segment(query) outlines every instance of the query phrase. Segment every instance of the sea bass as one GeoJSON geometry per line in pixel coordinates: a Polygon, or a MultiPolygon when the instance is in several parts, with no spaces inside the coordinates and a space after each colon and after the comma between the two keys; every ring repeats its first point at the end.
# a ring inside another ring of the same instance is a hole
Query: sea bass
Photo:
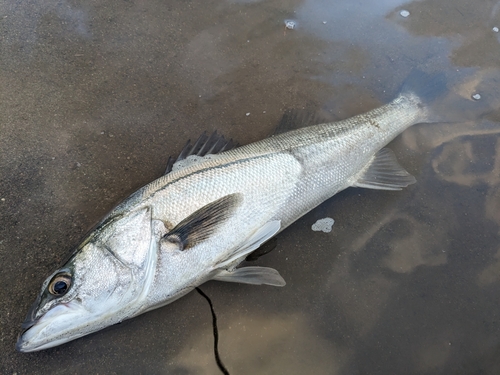
{"type": "Polygon", "coordinates": [[[54,347],[172,302],[208,280],[284,286],[285,282],[276,270],[264,267],[237,267],[250,253],[322,202],[348,187],[358,187],[387,190],[398,190],[415,182],[414,178],[399,165],[392,151],[383,147],[412,124],[432,121],[427,101],[441,84],[439,79],[414,74],[392,102],[363,114],[338,122],[315,125],[274,136],[255,143],[227,150],[227,144],[214,139],[196,147],[188,146],[166,174],[138,190],[110,212],[84,240],[64,266],[50,275],[43,284],[39,295],[27,316],[17,343],[17,349],[23,353],[54,347]]]}

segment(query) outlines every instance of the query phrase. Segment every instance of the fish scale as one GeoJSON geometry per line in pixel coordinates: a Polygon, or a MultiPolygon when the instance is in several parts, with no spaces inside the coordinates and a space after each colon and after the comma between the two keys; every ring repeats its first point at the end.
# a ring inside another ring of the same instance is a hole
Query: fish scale
{"type": "MultiPolygon", "coordinates": [[[[154,206],[163,205],[159,202],[176,202],[170,211],[166,208],[158,215],[158,219],[173,218],[173,225],[184,218],[185,212],[191,212],[212,200],[220,198],[216,192],[216,188],[227,194],[242,189],[235,180],[227,183],[234,189],[224,189],[210,182],[218,180],[210,178],[213,169],[221,170],[236,164],[238,169],[233,176],[236,180],[253,171],[244,167],[245,161],[268,155],[289,154],[294,158],[287,158],[274,170],[269,169],[261,172],[268,176],[290,169],[297,162],[301,164],[302,172],[292,191],[272,217],[282,220],[281,230],[334,194],[352,185],[356,176],[366,165],[376,152],[406,128],[425,119],[425,112],[419,106],[414,97],[399,97],[391,103],[367,113],[340,122],[318,125],[286,133],[226,152],[179,171],[173,172],[145,186],[141,193],[141,205],[145,201],[154,206]],[[175,181],[188,180],[180,190],[189,189],[188,192],[171,199],[165,197],[168,191],[176,188],[175,181]],[[187,194],[190,201],[185,204],[187,194]],[[179,207],[178,202],[183,202],[179,207]]],[[[256,184],[257,194],[261,195],[265,194],[260,185],[256,184]]],[[[269,220],[268,216],[263,215],[263,220],[269,220]]],[[[288,194],[282,190],[281,195],[288,194]]],[[[229,173],[223,170],[222,175],[229,173]]]]}
{"type": "Polygon", "coordinates": [[[188,143],[175,162],[169,160],[166,174],[135,192],[110,212],[84,240],[66,264],[47,278],[38,297],[28,314],[16,347],[19,351],[30,352],[56,346],[174,301],[208,280],[278,286],[284,286],[285,282],[276,270],[264,267],[238,266],[249,254],[300,217],[341,190],[353,186],[376,189],[398,190],[416,181],[398,164],[393,153],[383,147],[407,127],[430,119],[425,94],[427,85],[433,89],[439,81],[432,77],[412,79],[416,87],[406,86],[398,97],[384,106],[340,122],[316,125],[282,134],[244,146],[224,151],[234,144],[214,135],[202,137],[193,147],[188,143]],[[206,155],[210,151],[219,153],[206,155]]]}

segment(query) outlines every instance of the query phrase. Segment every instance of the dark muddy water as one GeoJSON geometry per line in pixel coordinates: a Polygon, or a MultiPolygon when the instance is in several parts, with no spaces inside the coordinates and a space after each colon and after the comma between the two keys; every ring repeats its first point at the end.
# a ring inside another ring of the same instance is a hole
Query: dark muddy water
{"type": "Polygon", "coordinates": [[[319,206],[278,236],[277,249],[253,263],[278,269],[288,283],[282,288],[209,282],[201,288],[211,297],[218,317],[221,357],[232,374],[500,374],[500,89],[500,6],[494,1],[328,1],[324,0],[288,1],[4,1],[0,3],[0,281],[0,373],[6,374],[218,374],[212,351],[212,327],[209,307],[199,294],[192,293],[170,305],[54,349],[30,354],[17,353],[14,347],[21,323],[46,276],[59,266],[89,228],[126,195],[161,175],[169,155],[179,153],[186,140],[213,129],[244,144],[272,135],[287,109],[305,109],[332,120],[348,118],[390,101],[413,68],[445,74],[449,85],[438,109],[446,123],[416,125],[390,144],[402,165],[417,178],[417,183],[397,193],[350,188],[319,206]],[[325,216],[336,219],[331,233],[312,232],[311,225],[325,216]],[[285,19],[295,21],[294,30],[285,29],[285,19]]]}

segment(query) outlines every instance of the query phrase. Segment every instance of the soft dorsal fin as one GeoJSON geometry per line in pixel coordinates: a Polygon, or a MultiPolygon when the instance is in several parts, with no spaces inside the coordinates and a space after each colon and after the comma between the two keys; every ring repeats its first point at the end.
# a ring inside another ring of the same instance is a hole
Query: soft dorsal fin
{"type": "Polygon", "coordinates": [[[183,220],[168,233],[164,236],[162,240],[178,244],[180,250],[185,250],[206,239],[212,235],[216,231],[218,227],[226,221],[241,201],[241,194],[230,194],[204,206],[193,213],[183,220]]]}
{"type": "Polygon", "coordinates": [[[403,168],[399,164],[392,150],[383,147],[377,154],[375,154],[372,160],[361,173],[356,181],[352,186],[374,189],[387,190],[400,190],[405,187],[416,182],[416,179],[403,168]]]}
{"type": "Polygon", "coordinates": [[[302,108],[304,109],[291,109],[285,110],[279,123],[273,134],[276,135],[284,133],[293,130],[319,124],[331,122],[335,120],[330,114],[324,111],[302,108]]]}
{"type": "Polygon", "coordinates": [[[210,135],[209,137],[205,131],[192,146],[190,139],[188,141],[179,155],[175,160],[171,155],[169,158],[166,169],[164,174],[167,174],[174,170],[181,169],[194,164],[203,159],[207,155],[214,155],[240,146],[231,139],[228,142],[222,135],[218,135],[216,131],[210,135]]]}

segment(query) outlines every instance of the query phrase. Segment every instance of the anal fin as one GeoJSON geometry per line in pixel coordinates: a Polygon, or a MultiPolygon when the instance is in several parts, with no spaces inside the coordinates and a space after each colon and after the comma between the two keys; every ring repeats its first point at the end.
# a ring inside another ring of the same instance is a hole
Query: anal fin
{"type": "Polygon", "coordinates": [[[283,286],[287,284],[278,271],[272,268],[264,267],[251,266],[247,267],[238,268],[232,271],[221,270],[213,279],[218,281],[242,283],[246,284],[259,285],[283,286]]]}
{"type": "Polygon", "coordinates": [[[416,182],[415,177],[408,173],[398,162],[393,151],[387,148],[383,148],[378,153],[374,155],[373,159],[361,173],[356,182],[351,186],[365,188],[385,190],[400,190],[405,187],[416,182]]]}

